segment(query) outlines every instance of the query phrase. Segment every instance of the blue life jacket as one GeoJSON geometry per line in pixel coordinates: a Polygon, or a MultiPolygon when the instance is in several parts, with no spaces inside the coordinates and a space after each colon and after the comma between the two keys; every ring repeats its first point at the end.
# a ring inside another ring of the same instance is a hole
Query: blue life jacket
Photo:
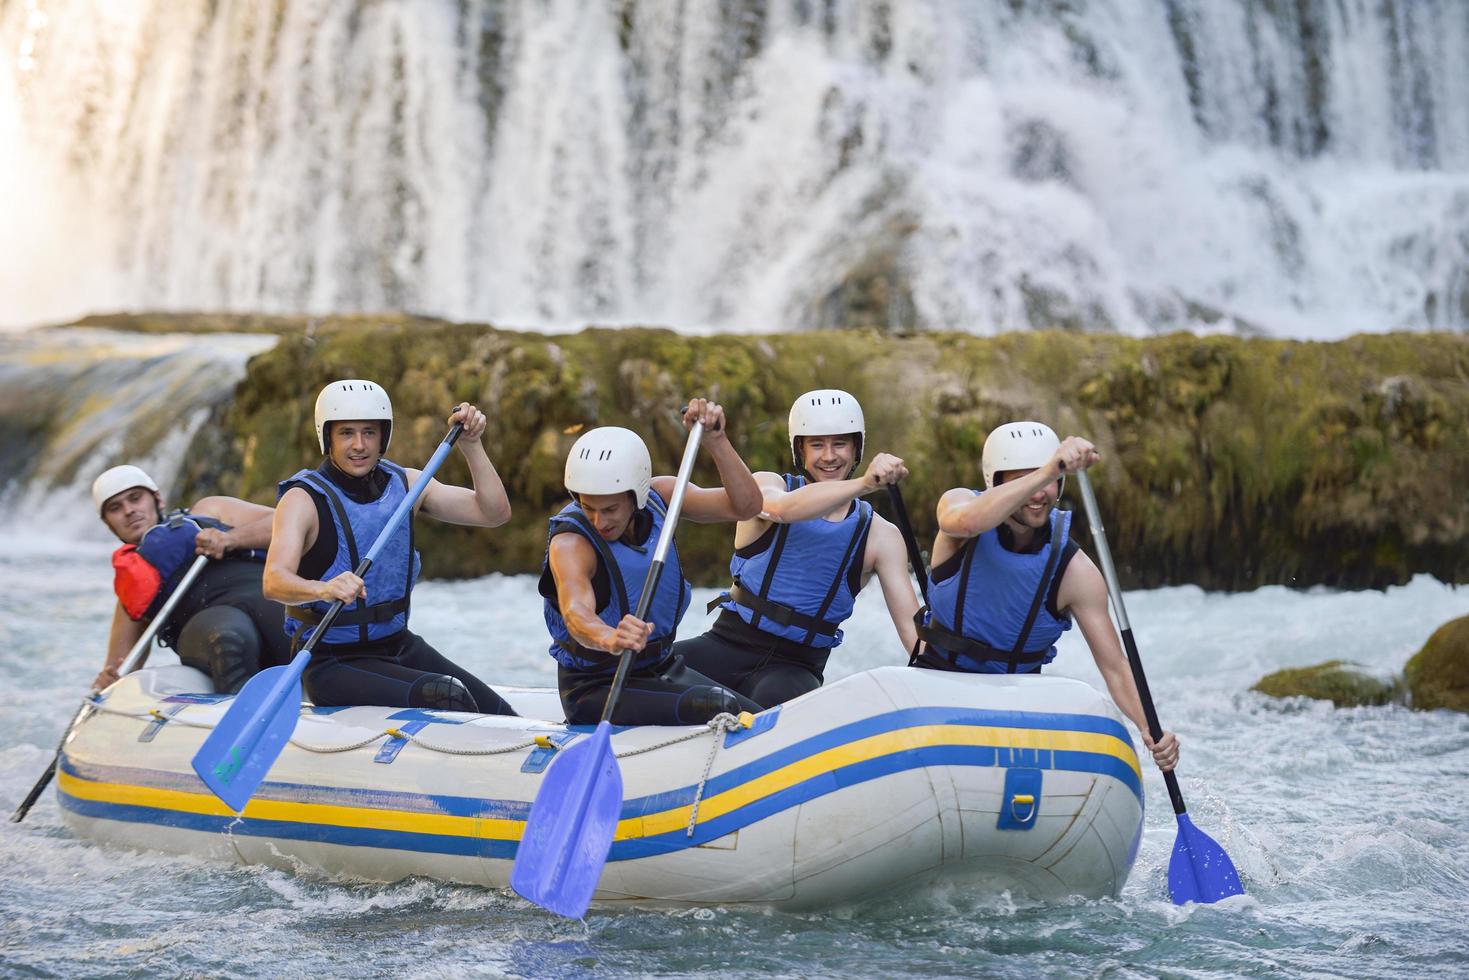
{"type": "MultiPolygon", "coordinates": [[[[370,642],[394,635],[407,628],[411,594],[420,570],[420,559],[413,543],[413,520],[411,515],[397,527],[365,576],[367,600],[358,599],[342,609],[318,644],[335,646],[370,642]]],[[[371,503],[357,503],[317,470],[302,470],[278,485],[278,498],[294,484],[327,502],[337,534],[336,555],[319,580],[328,581],[343,572],[354,572],[366,551],[370,549],[410,487],[405,469],[383,458],[378,464],[396,479],[389,479],[381,495],[371,503]]],[[[331,606],[328,601],[286,606],[285,631],[298,649],[311,639],[311,627],[320,622],[331,606]]]]}
{"type": "MultiPolygon", "coordinates": [[[[202,528],[229,530],[230,526],[210,517],[192,514],[181,509],[169,513],[157,524],[147,530],[137,544],[120,546],[112,555],[114,571],[114,590],[125,612],[135,621],[151,620],[173,592],[196,556],[195,549],[197,535],[202,528]]],[[[230,558],[264,561],[264,552],[258,549],[230,552],[230,558]]]]}
{"type": "MultiPolygon", "coordinates": [[[[597,551],[599,572],[604,572],[610,584],[608,602],[596,612],[601,621],[614,629],[624,616],[635,613],[666,514],[666,504],[656,491],[649,490],[647,508],[653,522],[642,547],[620,541],[608,542],[600,536],[574,500],[549,521],[547,557],[543,560],[541,591],[544,597],[544,617],[553,642],[548,650],[561,666],[579,670],[603,670],[610,673],[616,669],[618,659],[613,654],[583,646],[572,637],[562,617],[549,564],[549,540],[560,533],[578,533],[587,539],[597,551]]],[[[654,665],[663,659],[674,640],[679,622],[691,602],[691,589],[682,572],[675,543],[671,543],[652,603],[644,619],[656,627],[629,669],[635,670],[654,665]]]]}
{"type": "MultiPolygon", "coordinates": [[[[869,503],[857,499],[841,521],[833,522],[821,517],[785,524],[774,525],[747,549],[737,550],[731,559],[732,587],[709,604],[735,613],[748,624],[767,633],[808,646],[833,649],[844,639],[839,625],[851,616],[857,591],[861,588],[861,571],[873,510],[869,503]]],[[[806,485],[806,477],[784,474],[788,493],[806,485]]]]}
{"type": "Polygon", "coordinates": [[[959,568],[946,578],[931,581],[928,606],[918,616],[919,635],[933,651],[959,669],[980,673],[1036,672],[1056,657],[1055,641],[1073,625],[1069,616],[1053,616],[1046,603],[1068,543],[1071,512],[1054,508],[1050,517],[1050,540],[1035,554],[1017,554],[1002,546],[997,528],[991,529],[966,542],[959,568]]]}

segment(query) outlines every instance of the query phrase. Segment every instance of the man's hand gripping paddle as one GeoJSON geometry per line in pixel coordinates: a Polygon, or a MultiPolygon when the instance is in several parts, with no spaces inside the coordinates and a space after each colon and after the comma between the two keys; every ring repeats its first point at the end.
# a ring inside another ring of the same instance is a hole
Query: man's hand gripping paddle
{"type": "MultiPolygon", "coordinates": [[[[1168,877],[1170,897],[1175,904],[1215,902],[1244,892],[1236,868],[1221,846],[1193,824],[1188,815],[1178,782],[1173,771],[1163,773],[1179,828],[1169,866],[1168,877]]],[[[1095,496],[1086,472],[1081,470],[1076,473],[1102,570],[1106,581],[1151,737],[1155,742],[1162,738],[1163,733],[1149,689],[1125,607],[1095,496]]]]}
{"type": "MultiPolygon", "coordinates": [[[[622,776],[610,741],[610,722],[634,654],[622,652],[601,719],[591,736],[559,754],[549,768],[541,784],[524,829],[510,877],[511,888],[529,900],[567,918],[580,918],[588,907],[606,861],[623,804],[622,776]]],[[[658,541],[634,616],[644,619],[653,598],[679,518],[686,489],[702,435],[702,423],[693,424],[658,541]]]]}
{"type": "MultiPolygon", "coordinates": [[[[293,733],[299,715],[302,696],[301,678],[318,640],[325,635],[345,604],[339,599],[332,604],[302,649],[288,665],[269,668],[255,675],[236,696],[228,709],[192,760],[193,769],[216,796],[237,813],[242,811],[293,733]]],[[[363,579],[398,527],[408,515],[451,450],[464,425],[455,423],[353,573],[363,579]]]]}
{"type": "MultiPolygon", "coordinates": [[[[150,650],[150,644],[159,630],[163,626],[209,560],[208,556],[198,555],[162,607],[133,646],[118,670],[118,677],[123,676],[142,666],[150,650]]],[[[63,749],[70,732],[93,706],[93,701],[85,701],[66,728],[49,765],[12,815],[11,822],[21,822],[54,776],[63,749]]]]}

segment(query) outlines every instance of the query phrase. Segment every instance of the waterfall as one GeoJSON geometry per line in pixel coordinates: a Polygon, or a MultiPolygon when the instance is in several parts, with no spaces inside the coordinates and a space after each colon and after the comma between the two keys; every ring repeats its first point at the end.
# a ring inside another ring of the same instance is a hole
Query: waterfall
{"type": "Polygon", "coordinates": [[[1469,329],[1469,5],[1457,0],[189,0],[0,0],[0,324],[48,323],[93,310],[144,309],[326,313],[394,309],[543,330],[644,321],[689,330],[774,330],[848,325],[989,332],[1045,325],[1139,333],[1186,327],[1329,338],[1367,329],[1469,329]]]}

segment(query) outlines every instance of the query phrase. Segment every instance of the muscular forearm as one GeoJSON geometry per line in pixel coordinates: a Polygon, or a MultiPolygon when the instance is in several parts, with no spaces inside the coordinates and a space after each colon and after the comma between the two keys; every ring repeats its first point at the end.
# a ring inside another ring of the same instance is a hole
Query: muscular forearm
{"type": "Polygon", "coordinates": [[[1139,731],[1151,737],[1135,684],[1128,667],[1111,667],[1103,671],[1103,679],[1114,702],[1139,731]]]}
{"type": "Polygon", "coordinates": [[[939,526],[942,533],[961,538],[974,537],[998,526],[1040,488],[1060,477],[1060,471],[1053,462],[1048,464],[1023,477],[1004,483],[987,491],[942,508],[939,518],[939,526]]]}
{"type": "Polygon", "coordinates": [[[232,551],[268,548],[271,539],[273,520],[273,513],[267,512],[264,516],[225,532],[228,550],[232,551]]]}
{"type": "Polygon", "coordinates": [[[745,520],[758,516],[763,507],[763,495],[749,468],[726,438],[708,444],[710,454],[715,462],[721,481],[736,519],[745,520]]]}
{"type": "Polygon", "coordinates": [[[592,612],[582,607],[578,604],[572,603],[562,609],[562,617],[572,638],[584,646],[610,653],[616,652],[616,630],[606,624],[592,612]]]}
{"type": "Polygon", "coordinates": [[[262,581],[262,592],[265,598],[288,605],[298,605],[316,601],[323,601],[328,598],[326,583],[317,580],[307,579],[281,568],[274,568],[267,564],[262,581]]]}
{"type": "Polygon", "coordinates": [[[822,516],[863,494],[869,489],[864,478],[808,484],[794,491],[782,494],[778,500],[767,505],[763,512],[772,520],[782,523],[793,523],[822,516]]]}
{"type": "Polygon", "coordinates": [[[503,525],[511,518],[511,507],[502,480],[480,442],[475,442],[465,447],[464,454],[469,466],[476,502],[485,526],[496,527],[503,525]]]}

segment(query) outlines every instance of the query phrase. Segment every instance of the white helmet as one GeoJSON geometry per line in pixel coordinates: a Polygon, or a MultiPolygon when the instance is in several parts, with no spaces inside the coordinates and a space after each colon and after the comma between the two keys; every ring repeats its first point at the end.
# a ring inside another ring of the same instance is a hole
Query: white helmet
{"type": "Polygon", "coordinates": [[[799,469],[805,466],[797,450],[796,439],[800,436],[831,436],[856,433],[858,437],[855,465],[860,464],[865,436],[865,422],[862,409],[856,398],[848,392],[835,389],[820,389],[804,393],[795,400],[789,414],[788,427],[793,463],[799,469]]]}
{"type": "Polygon", "coordinates": [[[1044,466],[1050,461],[1060,444],[1058,437],[1048,425],[1034,421],[1018,421],[1004,424],[993,430],[986,439],[982,454],[982,467],[986,488],[993,488],[995,474],[1000,472],[1035,469],[1044,466]]]}
{"type": "Polygon", "coordinates": [[[590,429],[575,442],[566,461],[564,480],[566,488],[573,493],[610,494],[633,491],[638,509],[646,506],[652,473],[650,454],[643,440],[629,429],[609,426],[590,429]]]}
{"type": "Polygon", "coordinates": [[[322,389],[315,403],[315,429],[323,456],[328,452],[325,423],[330,421],[381,420],[385,422],[381,451],[386,454],[390,442],[393,416],[391,401],[384,390],[371,381],[349,379],[333,382],[322,389]]]}
{"type": "Polygon", "coordinates": [[[91,491],[93,501],[100,515],[106,501],[115,495],[136,487],[142,487],[156,494],[160,491],[155,481],[143,470],[135,465],[125,464],[110,468],[99,475],[93,483],[91,491]]]}

